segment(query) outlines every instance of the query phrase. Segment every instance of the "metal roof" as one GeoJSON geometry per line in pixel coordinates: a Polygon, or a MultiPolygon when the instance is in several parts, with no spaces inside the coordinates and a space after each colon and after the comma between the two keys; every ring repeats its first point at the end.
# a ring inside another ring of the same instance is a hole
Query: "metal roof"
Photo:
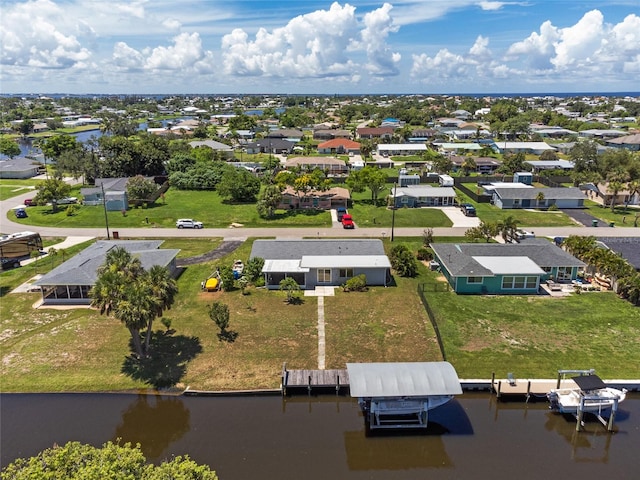
{"type": "Polygon", "coordinates": [[[512,274],[517,275],[524,275],[528,274],[535,275],[544,275],[545,271],[540,268],[537,264],[527,257],[519,256],[475,256],[472,258],[481,265],[489,270],[494,274],[501,275],[508,275],[512,274]]]}
{"type": "Polygon", "coordinates": [[[299,266],[306,268],[306,272],[311,268],[376,268],[380,267],[391,268],[390,261],[386,255],[356,255],[352,256],[303,256],[299,266]]]}
{"type": "Polygon", "coordinates": [[[250,258],[260,257],[266,260],[287,259],[295,259],[299,260],[305,255],[322,256],[343,256],[352,258],[356,256],[385,255],[384,249],[381,239],[331,239],[327,240],[321,239],[310,239],[298,240],[286,239],[268,240],[255,240],[251,251],[250,258]]]}
{"type": "Polygon", "coordinates": [[[401,397],[463,394],[458,376],[453,366],[448,362],[407,362],[405,363],[347,363],[350,387],[350,393],[352,397],[401,397]]]}
{"type": "Polygon", "coordinates": [[[308,272],[310,268],[302,268],[300,265],[300,260],[292,259],[294,260],[279,259],[281,260],[266,260],[262,269],[262,273],[285,273],[304,272],[308,272]]]}

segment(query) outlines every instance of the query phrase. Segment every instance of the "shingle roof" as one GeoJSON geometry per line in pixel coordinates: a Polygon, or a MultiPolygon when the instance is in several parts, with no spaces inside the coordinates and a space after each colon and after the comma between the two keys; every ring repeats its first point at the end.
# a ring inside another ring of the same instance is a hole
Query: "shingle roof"
{"type": "Polygon", "coordinates": [[[640,270],[640,238],[634,237],[603,237],[596,239],[604,244],[610,249],[619,254],[633,266],[636,270],[640,270]]]}
{"type": "Polygon", "coordinates": [[[97,270],[103,264],[108,251],[116,247],[121,247],[128,251],[131,255],[140,259],[143,268],[148,269],[155,265],[168,266],[180,251],[176,249],[161,249],[157,248],[164,242],[160,240],[151,240],[133,241],[118,240],[114,241],[98,241],[45,275],[33,284],[39,286],[62,285],[94,285],[97,278],[97,270]]]}
{"type": "Polygon", "coordinates": [[[336,256],[385,255],[382,240],[372,239],[335,240],[311,239],[304,240],[257,240],[253,243],[250,258],[258,257],[267,260],[274,260],[301,259],[304,255],[321,256],[336,256]]]}
{"type": "Polygon", "coordinates": [[[490,270],[474,259],[474,257],[527,257],[539,267],[552,267],[557,266],[574,267],[584,267],[585,263],[577,259],[565,251],[544,239],[530,239],[517,244],[435,243],[430,245],[446,269],[454,276],[490,276],[494,274],[490,270]]]}
{"type": "Polygon", "coordinates": [[[537,195],[541,192],[547,200],[552,199],[586,199],[584,194],[578,187],[560,187],[538,188],[501,188],[499,187],[492,190],[501,198],[504,199],[523,199],[536,200],[537,195]]]}

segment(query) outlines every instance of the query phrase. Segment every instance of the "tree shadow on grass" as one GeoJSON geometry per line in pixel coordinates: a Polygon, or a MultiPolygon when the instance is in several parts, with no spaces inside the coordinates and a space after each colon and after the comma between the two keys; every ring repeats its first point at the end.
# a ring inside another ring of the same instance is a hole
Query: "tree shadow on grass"
{"type": "Polygon", "coordinates": [[[228,330],[223,331],[217,334],[219,341],[225,341],[229,343],[233,343],[237,338],[239,334],[239,333],[234,331],[228,330]]]}
{"type": "MultiPolygon", "coordinates": [[[[125,359],[121,371],[132,379],[142,381],[157,389],[168,388],[173,386],[180,382],[185,373],[188,362],[195,358],[203,350],[198,337],[189,337],[181,335],[173,336],[173,330],[153,332],[150,344],[150,355],[146,358],[138,359],[134,355],[130,355],[125,359]]],[[[130,340],[130,347],[133,352],[133,345],[130,340]]]]}

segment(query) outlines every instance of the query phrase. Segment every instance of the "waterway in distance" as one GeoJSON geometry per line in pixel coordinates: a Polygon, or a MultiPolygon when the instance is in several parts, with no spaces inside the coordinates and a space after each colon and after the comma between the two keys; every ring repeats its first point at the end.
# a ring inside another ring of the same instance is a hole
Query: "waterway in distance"
{"type": "Polygon", "coordinates": [[[595,420],[588,421],[580,434],[575,431],[575,419],[550,412],[547,403],[501,402],[488,393],[468,392],[430,412],[427,432],[366,437],[363,418],[356,402],[349,397],[328,395],[307,397],[251,396],[195,397],[122,394],[0,394],[0,431],[1,465],[5,466],[16,458],[33,456],[43,449],[72,440],[98,445],[119,438],[124,442],[140,443],[148,461],[156,463],[173,455],[187,454],[197,462],[210,465],[222,480],[275,479],[430,479],[527,479],[542,478],[617,479],[640,479],[640,394],[631,392],[620,406],[613,435],[595,420]]]}

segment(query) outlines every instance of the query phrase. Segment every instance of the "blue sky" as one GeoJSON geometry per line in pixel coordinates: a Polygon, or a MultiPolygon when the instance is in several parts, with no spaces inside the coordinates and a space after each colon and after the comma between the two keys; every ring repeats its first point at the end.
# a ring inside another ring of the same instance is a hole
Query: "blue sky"
{"type": "Polygon", "coordinates": [[[305,0],[136,0],[132,1],[76,0],[0,0],[0,92],[5,93],[221,93],[259,93],[304,94],[584,92],[640,91],[640,0],[529,0],[519,1],[463,0],[329,1],[305,0]]]}

